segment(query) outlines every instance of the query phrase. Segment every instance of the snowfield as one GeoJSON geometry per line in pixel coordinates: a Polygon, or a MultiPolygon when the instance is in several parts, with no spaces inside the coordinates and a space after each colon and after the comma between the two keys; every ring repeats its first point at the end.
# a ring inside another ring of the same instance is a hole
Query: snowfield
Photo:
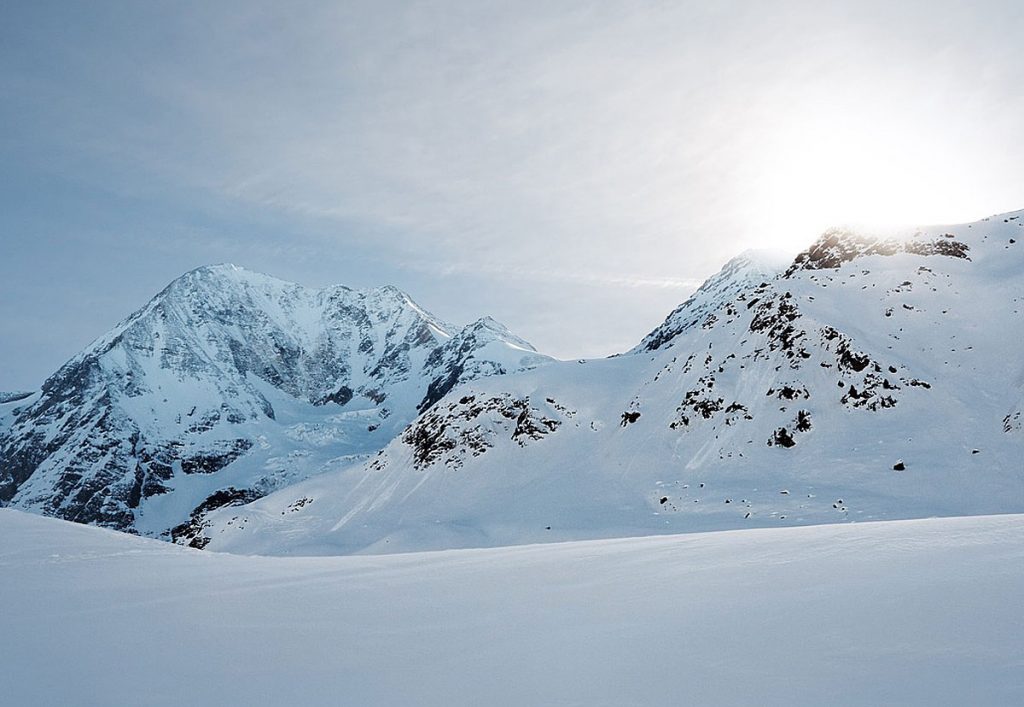
{"type": "Polygon", "coordinates": [[[312,558],[246,557],[200,551],[7,509],[0,511],[0,677],[5,705],[194,705],[321,704],[334,705],[923,704],[1023,704],[1024,695],[1024,514],[766,529],[412,554],[312,558]]]}

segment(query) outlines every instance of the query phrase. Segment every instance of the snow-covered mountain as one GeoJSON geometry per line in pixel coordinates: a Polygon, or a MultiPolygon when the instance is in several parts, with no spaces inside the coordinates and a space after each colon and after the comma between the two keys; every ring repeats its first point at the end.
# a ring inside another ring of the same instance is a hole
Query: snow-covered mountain
{"type": "Polygon", "coordinates": [[[349,465],[380,449],[455,385],[475,378],[531,368],[550,360],[488,317],[460,330],[434,317],[393,286],[361,291],[339,286],[316,291],[229,265],[202,267],[177,279],[148,303],[62,367],[33,394],[7,396],[0,400],[0,503],[76,521],[158,536],[187,521],[193,512],[246,501],[320,471],[349,465]]]}
{"type": "Polygon", "coordinates": [[[839,230],[827,233],[786,266],[749,255],[731,262],[627,355],[601,360],[558,363],[515,375],[476,380],[448,393],[366,463],[312,478],[240,508],[225,508],[199,517],[182,540],[238,552],[322,554],[510,544],[727,528],[1024,511],[1024,362],[1019,351],[1024,338],[1024,211],[963,225],[925,228],[907,238],[877,239],[839,230]]]}
{"type": "Polygon", "coordinates": [[[732,259],[716,274],[710,278],[690,297],[669,314],[665,321],[644,338],[631,352],[654,351],[668,346],[678,337],[695,327],[702,325],[725,302],[732,301],[743,293],[771,280],[786,270],[792,262],[792,257],[783,252],[767,250],[749,250],[732,259]]]}

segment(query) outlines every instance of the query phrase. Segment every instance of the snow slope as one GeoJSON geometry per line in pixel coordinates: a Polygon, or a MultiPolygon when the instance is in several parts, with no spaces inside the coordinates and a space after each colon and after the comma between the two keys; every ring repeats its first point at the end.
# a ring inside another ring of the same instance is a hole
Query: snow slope
{"type": "Polygon", "coordinates": [[[373,557],[291,558],[242,557],[200,551],[8,510],[0,510],[0,598],[9,609],[0,613],[0,673],[6,703],[21,705],[529,705],[725,704],[806,705],[1010,705],[1024,702],[1024,516],[974,517],[730,532],[373,557]]]}
{"type": "Polygon", "coordinates": [[[333,554],[469,547],[721,529],[1024,511],[1024,438],[1021,431],[1024,367],[1019,347],[1024,339],[1024,211],[969,224],[925,228],[905,238],[877,239],[840,231],[828,232],[787,267],[749,255],[733,260],[629,354],[599,361],[561,362],[519,374],[469,382],[443,398],[370,461],[298,484],[244,506],[213,511],[198,526],[198,540],[213,549],[258,554],[333,554]]]}
{"type": "Polygon", "coordinates": [[[0,397],[0,503],[72,520],[157,536],[186,525],[195,510],[240,503],[325,470],[345,467],[380,449],[415,417],[461,381],[538,366],[550,360],[488,317],[459,330],[435,317],[393,286],[360,291],[341,286],[315,290],[229,265],[201,267],[177,279],[144,306],[62,367],[34,395],[0,397]]]}

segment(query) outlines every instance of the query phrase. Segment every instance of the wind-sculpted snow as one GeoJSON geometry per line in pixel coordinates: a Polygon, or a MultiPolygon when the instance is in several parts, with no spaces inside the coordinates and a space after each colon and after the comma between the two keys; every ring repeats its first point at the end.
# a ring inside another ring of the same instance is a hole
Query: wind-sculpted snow
{"type": "Polygon", "coordinates": [[[204,552],[0,509],[0,636],[4,703],[12,705],[539,705],[1018,705],[1024,703],[1024,517],[1016,515],[725,532],[387,556],[310,558],[246,557],[204,552]]]}
{"type": "Polygon", "coordinates": [[[1020,213],[969,224],[926,228],[907,239],[868,239],[831,231],[776,276],[751,268],[746,260],[731,263],[629,354],[600,361],[560,362],[532,371],[459,385],[365,465],[317,478],[246,505],[211,513],[199,538],[213,549],[266,553],[348,553],[494,545],[698,530],[1024,511],[1024,448],[1020,431],[1024,368],[1018,349],[1024,338],[1024,254],[1020,213]],[[512,434],[514,419],[525,411],[540,434],[524,445],[512,434]]]}
{"type": "Polygon", "coordinates": [[[323,469],[351,464],[381,448],[439,396],[430,391],[480,377],[537,366],[549,360],[495,322],[479,322],[460,331],[436,318],[392,286],[362,292],[339,286],[317,291],[224,264],[189,272],[51,376],[36,395],[6,397],[0,410],[0,502],[80,522],[158,535],[214,507],[218,499],[250,500],[323,469]]]}

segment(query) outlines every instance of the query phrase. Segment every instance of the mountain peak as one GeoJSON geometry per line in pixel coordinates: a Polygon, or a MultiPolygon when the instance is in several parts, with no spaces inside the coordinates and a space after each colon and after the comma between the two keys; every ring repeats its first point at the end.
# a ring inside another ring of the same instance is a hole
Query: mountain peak
{"type": "Polygon", "coordinates": [[[936,238],[920,231],[910,237],[902,238],[873,236],[841,228],[833,228],[823,233],[809,248],[798,255],[783,276],[788,277],[801,270],[815,270],[839,268],[842,264],[858,258],[875,255],[888,256],[904,253],[920,255],[937,255],[968,259],[969,246],[951,233],[944,233],[936,238]]]}
{"type": "Polygon", "coordinates": [[[45,381],[37,397],[0,394],[0,404],[27,399],[27,404],[5,407],[0,430],[0,503],[94,524],[158,535],[182,524],[190,510],[251,500],[284,482],[317,473],[325,463],[373,454],[435,400],[464,381],[526,369],[542,362],[531,346],[488,317],[453,335],[453,329],[416,304],[407,294],[392,284],[358,291],[340,285],[316,290],[226,263],[197,267],[174,280],[143,307],[94,342],[45,381]],[[176,502],[156,511],[147,499],[176,493],[176,502]],[[228,481],[196,483],[224,469],[228,481]]]}
{"type": "Polygon", "coordinates": [[[750,287],[773,279],[783,273],[791,261],[790,257],[782,251],[763,249],[751,249],[743,252],[730,260],[715,274],[709,278],[685,301],[669,314],[665,321],[643,339],[631,352],[653,351],[662,348],[681,334],[704,321],[714,311],[750,287]]]}
{"type": "Polygon", "coordinates": [[[530,343],[513,333],[503,324],[490,316],[484,316],[467,326],[465,329],[470,330],[478,334],[485,334],[494,340],[506,343],[518,348],[531,352],[536,352],[536,349],[530,343]]]}
{"type": "Polygon", "coordinates": [[[751,248],[743,251],[729,261],[723,269],[734,263],[745,263],[753,267],[759,267],[764,269],[779,270],[788,265],[794,257],[794,253],[782,249],[772,248],[751,248]]]}
{"type": "Polygon", "coordinates": [[[200,266],[186,272],[179,279],[192,279],[208,277],[236,280],[265,279],[286,282],[270,275],[249,269],[230,263],[214,263],[200,266]]]}

